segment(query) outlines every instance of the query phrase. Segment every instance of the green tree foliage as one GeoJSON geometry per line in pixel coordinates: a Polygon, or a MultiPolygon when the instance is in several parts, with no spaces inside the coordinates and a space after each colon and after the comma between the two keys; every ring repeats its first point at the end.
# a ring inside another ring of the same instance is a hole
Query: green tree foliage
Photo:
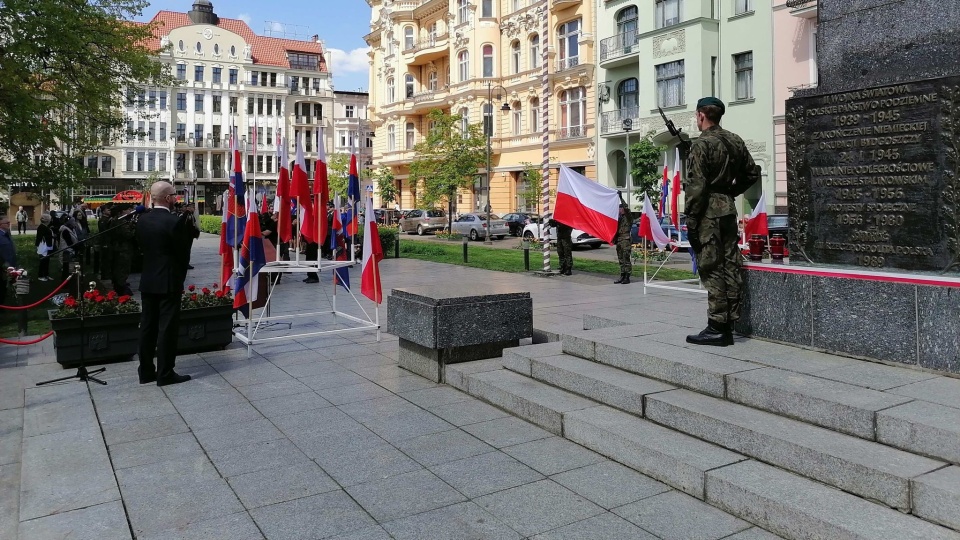
{"type": "Polygon", "coordinates": [[[348,183],[349,172],[350,154],[344,153],[336,153],[327,155],[327,166],[330,200],[332,201],[335,194],[340,194],[343,200],[346,200],[348,183]]]}
{"type": "Polygon", "coordinates": [[[661,194],[663,155],[663,149],[652,142],[653,132],[648,134],[630,146],[632,185],[637,186],[632,195],[642,200],[645,194],[649,196],[654,207],[658,206],[661,194]]]}
{"type": "Polygon", "coordinates": [[[446,200],[448,207],[449,225],[452,226],[453,203],[459,190],[472,185],[479,168],[484,162],[486,143],[481,124],[467,125],[465,131],[461,125],[461,116],[451,115],[439,110],[433,110],[427,115],[428,124],[435,126],[424,139],[413,148],[416,157],[410,166],[410,178],[416,180],[421,187],[417,192],[422,206],[431,207],[446,200]]]}
{"type": "Polygon", "coordinates": [[[127,120],[118,104],[137,93],[127,91],[146,85],[168,86],[171,82],[169,71],[145,45],[153,30],[150,26],[129,22],[149,4],[144,0],[4,0],[0,5],[0,114],[0,182],[6,185],[24,182],[31,190],[44,193],[78,186],[88,175],[81,161],[83,156],[92,154],[124,135],[127,120]]]}
{"type": "MultiPolygon", "coordinates": [[[[543,187],[542,183],[543,179],[541,166],[527,162],[522,162],[524,168],[522,172],[526,182],[526,188],[519,193],[528,208],[533,207],[539,216],[542,203],[543,191],[543,187]]],[[[552,199],[555,194],[555,190],[550,190],[549,194],[552,199]]]]}
{"type": "Polygon", "coordinates": [[[399,191],[396,185],[395,177],[389,168],[382,167],[372,173],[376,189],[380,195],[381,199],[384,203],[391,203],[397,201],[399,191]]]}

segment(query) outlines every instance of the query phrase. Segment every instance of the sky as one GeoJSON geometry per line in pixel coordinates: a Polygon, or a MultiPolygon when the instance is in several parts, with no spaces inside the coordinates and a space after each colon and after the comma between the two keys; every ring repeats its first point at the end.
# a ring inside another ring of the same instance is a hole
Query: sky
{"type": "MultiPolygon", "coordinates": [[[[218,17],[245,20],[257,35],[267,35],[266,30],[286,32],[290,38],[308,39],[315,34],[319,35],[327,50],[332,52],[332,62],[333,82],[336,90],[348,91],[365,90],[369,87],[369,69],[367,47],[362,37],[369,32],[370,9],[365,0],[211,0],[218,17]]],[[[148,21],[160,10],[187,12],[191,10],[194,0],[152,0],[137,20],[148,21]]],[[[281,34],[271,34],[277,37],[285,37],[281,34]]]]}

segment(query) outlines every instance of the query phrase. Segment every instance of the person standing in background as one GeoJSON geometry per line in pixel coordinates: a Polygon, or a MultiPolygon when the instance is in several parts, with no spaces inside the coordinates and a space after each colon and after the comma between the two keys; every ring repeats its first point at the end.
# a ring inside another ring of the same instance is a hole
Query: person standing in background
{"type": "Polygon", "coordinates": [[[19,206],[18,212],[16,214],[16,219],[18,227],[18,234],[22,234],[26,233],[27,229],[27,224],[28,216],[23,206],[19,206]]]}
{"type": "Polygon", "coordinates": [[[632,223],[629,208],[625,203],[620,204],[617,231],[615,239],[617,254],[621,272],[620,280],[613,282],[617,284],[629,284],[632,271],[632,246],[630,232],[632,223]]]}
{"type": "Polygon", "coordinates": [[[45,213],[41,215],[40,224],[37,228],[36,234],[35,243],[39,257],[38,280],[43,281],[49,281],[53,279],[49,277],[50,253],[54,247],[54,236],[50,226],[51,220],[51,216],[45,213]]]}
{"type": "Polygon", "coordinates": [[[8,275],[7,268],[17,268],[17,264],[16,249],[12,239],[12,234],[10,228],[11,223],[9,217],[3,214],[0,218],[0,305],[6,305],[6,293],[8,286],[8,275]]]}

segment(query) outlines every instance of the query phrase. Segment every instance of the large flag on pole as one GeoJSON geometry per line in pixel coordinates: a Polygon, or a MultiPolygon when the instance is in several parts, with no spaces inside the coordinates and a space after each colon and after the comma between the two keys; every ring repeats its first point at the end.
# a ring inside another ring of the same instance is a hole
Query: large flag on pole
{"type": "Polygon", "coordinates": [[[378,264],[384,256],[380,240],[374,211],[372,197],[367,197],[365,208],[365,223],[363,245],[363,254],[361,280],[361,293],[378,304],[382,303],[382,293],[381,282],[378,264]]]}
{"type": "Polygon", "coordinates": [[[664,232],[660,226],[648,196],[645,194],[642,214],[638,232],[640,237],[653,241],[660,250],[664,249],[670,242],[669,236],[664,232]]]}
{"type": "Polygon", "coordinates": [[[239,148],[239,141],[236,126],[232,130],[230,142],[233,170],[230,179],[228,194],[226,203],[228,210],[227,232],[226,236],[228,245],[235,248],[242,243],[245,228],[246,216],[245,190],[243,178],[241,152],[239,148]]]}
{"type": "Polygon", "coordinates": [[[291,190],[289,172],[289,161],[287,148],[288,142],[286,138],[281,138],[278,130],[277,137],[277,145],[279,172],[276,197],[274,201],[274,212],[278,213],[278,233],[280,242],[290,242],[292,235],[290,201],[290,192],[291,190]]]}
{"type": "Polygon", "coordinates": [[[305,162],[302,139],[297,134],[296,139],[296,159],[293,166],[291,189],[291,196],[296,198],[300,211],[300,235],[309,242],[316,242],[316,225],[312,202],[312,196],[308,181],[305,162]]]}
{"type": "Polygon", "coordinates": [[[667,155],[665,151],[664,154],[663,177],[662,183],[660,203],[658,210],[658,218],[662,218],[665,214],[668,201],[669,189],[669,170],[667,162],[667,155]]]}
{"type": "MultiPolygon", "coordinates": [[[[338,261],[348,261],[346,246],[345,229],[342,217],[340,214],[340,200],[339,195],[336,195],[333,216],[331,240],[331,247],[333,248],[335,255],[334,259],[338,261]]],[[[342,285],[346,290],[350,290],[348,267],[334,268],[334,283],[342,285]]]]}
{"type": "Polygon", "coordinates": [[[748,240],[752,234],[756,234],[764,236],[769,236],[765,198],[765,194],[761,194],[760,198],[752,213],[744,219],[744,234],[748,240]]]}
{"type": "Polygon", "coordinates": [[[318,243],[322,243],[327,237],[329,233],[327,229],[328,225],[326,215],[329,198],[329,185],[327,163],[322,127],[318,132],[318,140],[317,144],[318,152],[318,159],[315,166],[315,173],[313,191],[317,198],[317,207],[315,213],[316,217],[319,222],[319,234],[318,243]]]}
{"type": "Polygon", "coordinates": [[[554,219],[569,226],[579,229],[608,242],[612,242],[616,234],[619,214],[620,199],[617,191],[593,181],[561,164],[556,200],[554,219]]]}
{"type": "Polygon", "coordinates": [[[356,154],[351,154],[348,179],[348,202],[350,213],[350,220],[346,225],[346,231],[349,236],[353,236],[357,234],[359,230],[358,225],[359,221],[357,217],[358,211],[358,205],[361,197],[356,154]]]}
{"type": "Polygon", "coordinates": [[[676,152],[674,168],[673,184],[671,190],[671,216],[674,227],[680,230],[679,217],[679,196],[681,189],[681,167],[682,161],[680,155],[679,147],[677,147],[676,152]]]}
{"type": "MultiPolygon", "coordinates": [[[[226,287],[230,285],[233,271],[233,266],[234,262],[233,255],[233,249],[227,241],[227,225],[230,220],[228,209],[226,204],[222,204],[222,216],[219,253],[221,256],[221,274],[219,283],[221,287],[226,287]]],[[[224,191],[224,201],[229,196],[229,191],[224,191]]]]}
{"type": "Polygon", "coordinates": [[[258,274],[267,262],[259,220],[255,214],[255,205],[251,205],[251,210],[246,224],[244,237],[240,251],[238,275],[236,281],[234,301],[234,309],[239,309],[245,316],[249,316],[248,309],[249,302],[256,301],[260,295],[258,274]]]}

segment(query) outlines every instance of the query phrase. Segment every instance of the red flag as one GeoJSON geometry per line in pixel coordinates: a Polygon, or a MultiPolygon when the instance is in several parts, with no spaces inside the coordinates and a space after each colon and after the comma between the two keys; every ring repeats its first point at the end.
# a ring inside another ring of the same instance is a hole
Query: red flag
{"type": "Polygon", "coordinates": [[[384,256],[379,237],[378,229],[373,208],[372,198],[366,198],[365,220],[366,220],[363,243],[363,253],[361,283],[361,293],[378,304],[382,303],[382,290],[378,262],[382,260],[384,256]]]}
{"type": "Polygon", "coordinates": [[[763,236],[769,236],[767,217],[765,206],[765,194],[762,194],[761,197],[753,211],[750,215],[744,218],[744,234],[748,240],[752,234],[757,234],[763,236]]]}
{"type": "Polygon", "coordinates": [[[322,128],[318,133],[318,159],[315,165],[315,173],[313,191],[317,198],[317,205],[315,213],[316,217],[319,221],[319,234],[318,243],[322,242],[328,237],[326,213],[329,199],[329,184],[325,148],[322,131],[322,128]]]}
{"type": "Polygon", "coordinates": [[[280,242],[290,242],[292,235],[290,193],[289,163],[287,149],[288,140],[280,138],[278,133],[278,152],[279,174],[277,188],[277,194],[274,203],[274,210],[278,215],[278,233],[280,242]]]}
{"type": "Polygon", "coordinates": [[[619,213],[619,197],[617,191],[593,181],[561,164],[554,216],[555,220],[583,231],[611,243],[616,233],[619,213]]]}
{"type": "Polygon", "coordinates": [[[221,256],[221,275],[220,283],[221,287],[226,287],[230,285],[230,280],[232,276],[233,268],[233,249],[227,241],[227,235],[228,209],[226,203],[222,207],[222,216],[219,253],[221,256]]]}
{"type": "Polygon", "coordinates": [[[291,196],[296,198],[301,212],[300,229],[300,235],[309,242],[317,242],[316,235],[316,224],[311,191],[308,182],[302,143],[298,135],[297,139],[296,160],[294,164],[292,173],[291,196]]]}
{"type": "Polygon", "coordinates": [[[681,177],[681,161],[679,149],[677,147],[676,154],[673,182],[671,193],[671,216],[674,226],[679,230],[680,228],[678,203],[680,191],[681,177]]]}

